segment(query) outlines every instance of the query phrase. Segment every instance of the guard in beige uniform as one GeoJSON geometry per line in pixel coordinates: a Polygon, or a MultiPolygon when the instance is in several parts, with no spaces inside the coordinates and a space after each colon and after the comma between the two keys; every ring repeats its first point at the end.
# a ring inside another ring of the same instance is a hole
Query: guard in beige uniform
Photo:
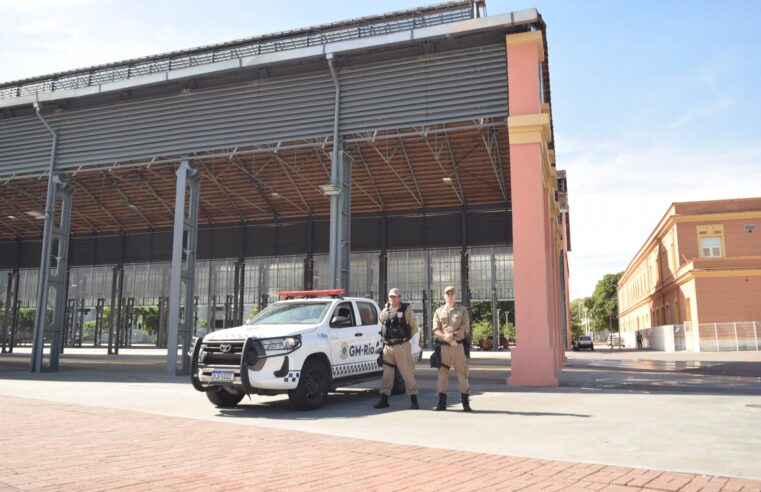
{"type": "Polygon", "coordinates": [[[401,302],[401,291],[397,288],[391,288],[388,297],[389,301],[381,313],[380,320],[384,345],[382,356],[383,364],[383,373],[380,399],[373,408],[384,408],[389,407],[388,399],[394,383],[395,371],[397,367],[405,383],[407,393],[411,400],[411,409],[420,409],[417,397],[418,392],[414,374],[414,364],[412,356],[410,339],[415,336],[418,330],[417,323],[411,306],[401,302]]]}
{"type": "Polygon", "coordinates": [[[464,411],[470,412],[469,397],[468,366],[463,343],[470,332],[470,323],[468,311],[465,307],[455,301],[455,288],[448,285],[444,290],[446,303],[435,311],[433,322],[433,333],[436,338],[436,343],[441,345],[441,363],[438,369],[437,391],[439,395],[439,404],[433,409],[439,411],[446,410],[447,391],[448,387],[449,367],[453,368],[457,376],[464,411]]]}

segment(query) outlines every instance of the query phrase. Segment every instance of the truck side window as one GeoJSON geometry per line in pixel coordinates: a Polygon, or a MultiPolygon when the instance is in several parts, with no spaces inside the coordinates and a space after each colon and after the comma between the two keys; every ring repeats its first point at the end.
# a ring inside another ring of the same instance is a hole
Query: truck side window
{"type": "Polygon", "coordinates": [[[337,317],[342,317],[350,319],[350,324],[344,325],[334,325],[331,321],[331,326],[335,327],[352,326],[357,326],[354,315],[352,307],[350,302],[344,302],[337,305],[332,316],[331,320],[337,317]]]}
{"type": "Polygon", "coordinates": [[[374,305],[370,303],[364,302],[357,302],[360,317],[361,325],[366,326],[370,325],[374,325],[378,323],[377,311],[374,305]]]}

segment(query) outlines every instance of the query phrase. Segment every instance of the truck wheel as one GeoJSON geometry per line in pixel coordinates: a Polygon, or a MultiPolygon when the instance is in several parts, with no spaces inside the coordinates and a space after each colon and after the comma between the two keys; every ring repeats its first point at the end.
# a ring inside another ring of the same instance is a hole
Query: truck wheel
{"type": "Polygon", "coordinates": [[[301,372],[297,388],[288,392],[289,400],[294,407],[301,410],[314,410],[320,408],[326,399],[329,388],[329,377],[327,369],[324,364],[315,359],[310,359],[305,362],[301,372]]]}
{"type": "Polygon", "coordinates": [[[243,398],[245,394],[238,392],[232,393],[222,388],[216,388],[206,391],[206,395],[210,402],[214,404],[216,407],[223,408],[231,408],[236,406],[243,398]]]}
{"type": "Polygon", "coordinates": [[[399,370],[395,368],[394,381],[393,386],[390,394],[396,395],[405,393],[406,389],[405,383],[403,379],[399,370]]]}

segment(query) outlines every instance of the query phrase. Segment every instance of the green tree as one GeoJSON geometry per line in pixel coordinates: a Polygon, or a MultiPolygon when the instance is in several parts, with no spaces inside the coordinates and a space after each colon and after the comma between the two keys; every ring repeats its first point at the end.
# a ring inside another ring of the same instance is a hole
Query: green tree
{"type": "MultiPolygon", "coordinates": [[[[490,319],[485,319],[472,324],[471,328],[472,332],[472,338],[475,343],[479,343],[480,341],[489,337],[493,337],[492,325],[490,319]]],[[[500,332],[501,336],[510,338],[510,340],[515,340],[515,328],[512,322],[500,325],[500,332]]]]}
{"type": "Polygon", "coordinates": [[[571,301],[571,329],[573,338],[577,338],[584,334],[583,311],[585,309],[584,302],[587,298],[579,298],[571,301]]]}
{"type": "Polygon", "coordinates": [[[159,326],[159,311],[157,306],[148,306],[144,307],[135,307],[135,318],[142,316],[142,321],[141,330],[148,335],[154,335],[158,332],[159,326]]]}
{"type": "Polygon", "coordinates": [[[618,308],[617,285],[624,272],[620,272],[615,274],[605,274],[602,279],[598,282],[588,304],[593,318],[592,326],[595,331],[609,330],[610,332],[618,330],[618,308]]]}
{"type": "Polygon", "coordinates": [[[257,304],[252,307],[247,316],[244,320],[244,322],[255,317],[261,310],[261,306],[257,304]]]}

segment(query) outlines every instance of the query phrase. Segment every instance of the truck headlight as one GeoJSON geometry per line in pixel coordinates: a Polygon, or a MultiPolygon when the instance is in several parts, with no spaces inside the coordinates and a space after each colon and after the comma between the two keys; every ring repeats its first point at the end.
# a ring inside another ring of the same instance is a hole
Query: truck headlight
{"type": "Polygon", "coordinates": [[[301,346],[301,341],[300,337],[296,336],[295,337],[291,337],[273,338],[269,339],[261,340],[262,347],[267,351],[294,350],[301,346]]]}

